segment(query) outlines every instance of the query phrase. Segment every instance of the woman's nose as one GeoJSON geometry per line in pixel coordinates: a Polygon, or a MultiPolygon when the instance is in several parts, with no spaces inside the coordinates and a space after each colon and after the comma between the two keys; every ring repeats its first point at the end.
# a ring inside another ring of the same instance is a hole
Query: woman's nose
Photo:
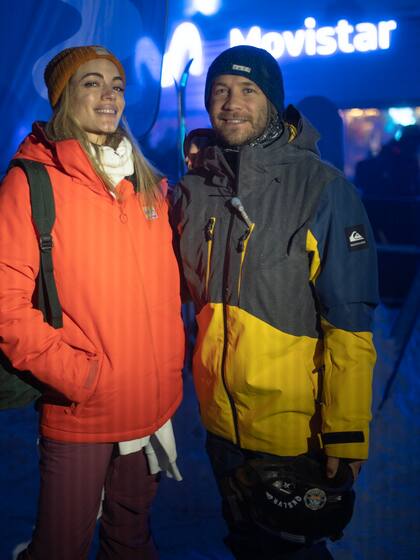
{"type": "Polygon", "coordinates": [[[102,97],[105,98],[115,98],[116,94],[115,90],[114,90],[112,85],[109,85],[105,84],[102,91],[102,97]]]}

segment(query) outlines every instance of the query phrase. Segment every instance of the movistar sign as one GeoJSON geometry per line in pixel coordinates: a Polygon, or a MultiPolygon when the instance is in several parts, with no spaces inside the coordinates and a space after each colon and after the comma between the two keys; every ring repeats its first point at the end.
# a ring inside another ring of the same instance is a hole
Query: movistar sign
{"type": "MultiPolygon", "coordinates": [[[[288,30],[263,32],[262,28],[254,25],[247,29],[234,28],[230,30],[226,47],[247,44],[266,49],[277,59],[294,58],[305,56],[330,56],[336,54],[364,53],[390,49],[392,34],[397,28],[396,20],[379,21],[375,23],[367,22],[351,23],[345,19],[340,19],[335,25],[318,27],[316,20],[312,17],[307,17],[304,21],[304,27],[293,31],[288,30]]],[[[189,59],[194,58],[190,71],[191,75],[200,76],[204,71],[203,41],[201,31],[193,22],[183,22],[175,29],[169,42],[169,47],[164,56],[162,75],[162,86],[167,87],[173,85],[173,79],[178,80],[183,68],[189,59]]],[[[140,62],[147,65],[147,58],[140,62]]]]}
{"type": "Polygon", "coordinates": [[[256,26],[251,27],[248,32],[244,33],[236,27],[230,31],[230,47],[242,44],[247,44],[266,49],[277,59],[285,56],[296,57],[303,55],[311,56],[318,55],[331,55],[337,52],[345,53],[364,52],[389,49],[391,42],[391,34],[397,27],[396,21],[392,20],[375,23],[363,22],[352,25],[345,19],[339,20],[335,26],[325,26],[317,28],[316,20],[312,17],[307,17],[304,22],[304,28],[293,31],[285,31],[281,32],[273,31],[263,33],[260,27],[256,26]]]}

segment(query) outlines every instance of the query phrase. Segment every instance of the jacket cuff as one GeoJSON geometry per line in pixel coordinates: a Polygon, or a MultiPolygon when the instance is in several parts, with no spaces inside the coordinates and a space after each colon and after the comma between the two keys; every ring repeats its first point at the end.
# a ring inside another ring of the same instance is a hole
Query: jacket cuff
{"type": "Polygon", "coordinates": [[[364,431],[360,430],[361,431],[353,431],[331,432],[321,434],[321,441],[326,455],[342,458],[353,459],[367,459],[368,455],[368,436],[364,431]]]}

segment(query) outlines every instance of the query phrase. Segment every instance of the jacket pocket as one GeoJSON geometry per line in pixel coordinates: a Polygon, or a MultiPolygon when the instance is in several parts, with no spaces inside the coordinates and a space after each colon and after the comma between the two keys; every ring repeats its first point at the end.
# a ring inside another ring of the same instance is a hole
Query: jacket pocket
{"type": "Polygon", "coordinates": [[[80,416],[82,411],[95,395],[97,391],[98,384],[103,361],[103,353],[92,354],[87,351],[87,358],[89,365],[86,377],[82,386],[82,389],[91,393],[82,401],[77,403],[72,402],[69,408],[70,412],[76,417],[80,416]]]}
{"type": "Polygon", "coordinates": [[[295,226],[287,227],[281,224],[272,225],[265,227],[259,235],[258,244],[260,248],[259,261],[259,267],[265,269],[274,269],[288,262],[292,262],[303,258],[307,259],[306,242],[306,228],[305,222],[295,226]]]}
{"type": "Polygon", "coordinates": [[[332,372],[332,361],[330,353],[327,348],[324,353],[324,364],[323,373],[322,394],[321,396],[323,404],[327,406],[331,404],[331,394],[330,387],[332,372]]]}

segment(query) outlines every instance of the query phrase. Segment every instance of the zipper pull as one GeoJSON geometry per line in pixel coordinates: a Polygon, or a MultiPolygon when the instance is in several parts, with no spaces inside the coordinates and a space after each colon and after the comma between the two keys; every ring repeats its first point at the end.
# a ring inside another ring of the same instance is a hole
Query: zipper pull
{"type": "Polygon", "coordinates": [[[212,241],[214,236],[214,228],[216,220],[216,218],[215,217],[211,217],[208,222],[205,228],[205,237],[206,241],[212,241]]]}
{"type": "Polygon", "coordinates": [[[244,244],[251,232],[251,230],[250,228],[246,228],[248,229],[243,233],[239,239],[237,248],[238,252],[242,253],[244,249],[244,244]]]}

